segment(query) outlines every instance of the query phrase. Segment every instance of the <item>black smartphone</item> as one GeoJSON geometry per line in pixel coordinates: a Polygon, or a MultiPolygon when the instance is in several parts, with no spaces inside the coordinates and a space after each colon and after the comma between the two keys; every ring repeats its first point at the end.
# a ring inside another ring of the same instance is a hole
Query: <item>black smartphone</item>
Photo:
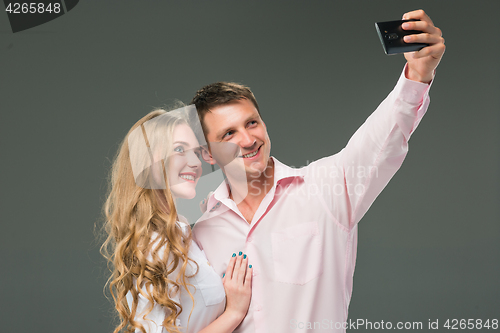
{"type": "Polygon", "coordinates": [[[410,30],[406,30],[402,29],[402,25],[404,22],[415,21],[419,20],[396,20],[398,21],[377,22],[375,24],[377,32],[385,52],[388,55],[401,53],[408,52],[418,51],[423,48],[430,44],[418,43],[408,43],[404,42],[403,37],[407,35],[418,34],[422,31],[410,30]]]}

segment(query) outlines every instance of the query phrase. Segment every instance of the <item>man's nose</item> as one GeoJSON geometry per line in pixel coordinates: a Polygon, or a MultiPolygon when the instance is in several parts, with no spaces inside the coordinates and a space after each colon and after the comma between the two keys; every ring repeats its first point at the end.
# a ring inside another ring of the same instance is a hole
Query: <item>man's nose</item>
{"type": "Polygon", "coordinates": [[[253,146],[255,144],[256,140],[248,131],[242,131],[241,134],[242,134],[240,144],[241,147],[245,148],[249,148],[253,146]]]}

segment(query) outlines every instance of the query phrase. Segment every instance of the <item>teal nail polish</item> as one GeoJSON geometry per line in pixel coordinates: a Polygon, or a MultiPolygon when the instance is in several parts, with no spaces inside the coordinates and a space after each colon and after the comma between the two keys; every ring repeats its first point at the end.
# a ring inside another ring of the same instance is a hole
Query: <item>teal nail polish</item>
{"type": "Polygon", "coordinates": [[[247,255],[245,254],[243,257],[243,259],[246,259],[247,255]]]}
{"type": "Polygon", "coordinates": [[[222,277],[224,278],[225,274],[225,272],[222,277]]]}
{"type": "Polygon", "coordinates": [[[236,255],[236,253],[233,253],[232,257],[235,257],[236,255]]]}
{"type": "Polygon", "coordinates": [[[239,253],[239,256],[243,255],[242,254],[241,250],[239,253]]]}
{"type": "Polygon", "coordinates": [[[252,265],[249,265],[249,268],[252,268],[252,265]]]}

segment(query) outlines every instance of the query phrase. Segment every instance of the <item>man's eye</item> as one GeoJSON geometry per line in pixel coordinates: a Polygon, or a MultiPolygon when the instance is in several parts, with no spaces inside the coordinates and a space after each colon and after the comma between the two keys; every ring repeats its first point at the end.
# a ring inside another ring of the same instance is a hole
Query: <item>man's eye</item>
{"type": "Polygon", "coordinates": [[[223,135],[223,139],[228,137],[234,134],[234,131],[229,131],[223,135]]]}
{"type": "Polygon", "coordinates": [[[250,121],[248,124],[249,126],[253,126],[257,124],[257,121],[253,120],[254,121],[250,121]]]}
{"type": "Polygon", "coordinates": [[[174,148],[174,151],[180,153],[184,153],[184,148],[182,146],[178,146],[174,148]]]}

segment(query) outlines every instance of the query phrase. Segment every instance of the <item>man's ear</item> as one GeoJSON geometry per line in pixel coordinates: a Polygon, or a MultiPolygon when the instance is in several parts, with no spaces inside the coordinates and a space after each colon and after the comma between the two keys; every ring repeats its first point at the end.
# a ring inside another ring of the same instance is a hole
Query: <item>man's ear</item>
{"type": "Polygon", "coordinates": [[[215,165],[216,163],[216,161],[211,154],[208,149],[203,149],[201,155],[204,161],[212,165],[215,165]]]}
{"type": "Polygon", "coordinates": [[[267,131],[267,127],[265,123],[262,119],[261,117],[260,119],[261,123],[262,123],[265,130],[267,131]]]}

